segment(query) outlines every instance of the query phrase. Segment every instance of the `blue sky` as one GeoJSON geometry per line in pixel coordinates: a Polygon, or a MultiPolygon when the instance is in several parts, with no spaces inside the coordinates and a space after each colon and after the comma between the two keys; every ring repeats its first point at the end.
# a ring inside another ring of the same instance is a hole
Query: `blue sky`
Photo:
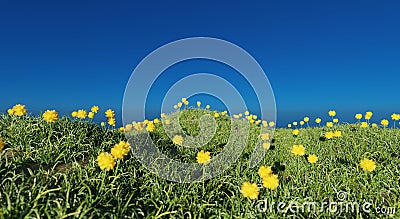
{"type": "MultiPolygon", "coordinates": [[[[396,1],[284,1],[254,1],[249,3],[241,1],[120,1],[113,3],[106,1],[1,1],[0,6],[0,60],[1,86],[0,110],[4,111],[16,103],[24,103],[30,111],[36,113],[42,110],[55,108],[62,113],[69,113],[73,110],[98,105],[103,109],[111,107],[120,113],[125,86],[136,65],[152,51],[165,44],[185,37],[204,36],[220,38],[236,44],[250,53],[259,63],[267,74],[275,95],[278,115],[278,124],[284,125],[289,121],[301,119],[305,115],[312,117],[325,115],[329,109],[337,109],[340,119],[352,121],[355,112],[376,111],[376,118],[389,117],[391,113],[400,111],[398,84],[400,80],[400,3],[396,1]]],[[[195,72],[197,68],[194,64],[184,70],[195,72]]]]}

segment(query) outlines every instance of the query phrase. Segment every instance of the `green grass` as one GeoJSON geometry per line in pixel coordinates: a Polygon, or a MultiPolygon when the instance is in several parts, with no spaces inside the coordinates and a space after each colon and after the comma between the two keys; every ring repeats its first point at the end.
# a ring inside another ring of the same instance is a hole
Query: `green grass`
{"type": "MultiPolygon", "coordinates": [[[[105,128],[87,121],[79,121],[64,117],[54,123],[47,123],[40,118],[31,116],[17,117],[2,115],[0,119],[0,136],[4,141],[6,146],[0,153],[0,217],[11,218],[150,218],[158,217],[193,218],[329,218],[333,217],[350,218],[387,218],[386,214],[359,212],[312,212],[284,213],[278,211],[277,203],[282,202],[289,203],[295,201],[301,204],[307,201],[313,201],[317,203],[338,201],[336,195],[341,190],[348,194],[346,201],[363,204],[366,200],[372,204],[371,211],[384,207],[395,207],[397,212],[391,217],[400,218],[400,152],[399,147],[400,129],[360,128],[358,124],[342,124],[329,128],[325,127],[300,129],[300,134],[294,138],[291,129],[275,129],[271,148],[257,167],[249,168],[249,159],[259,138],[260,127],[252,124],[247,144],[239,160],[221,175],[204,182],[187,184],[170,182],[155,175],[142,166],[131,154],[118,162],[112,171],[101,171],[96,162],[97,154],[109,151],[112,146],[125,138],[124,134],[116,130],[105,128]],[[261,180],[257,173],[259,165],[273,166],[274,172],[279,175],[280,185],[275,191],[262,188],[261,180]],[[240,185],[246,181],[257,183],[260,188],[258,200],[245,199],[240,192],[240,185]],[[311,164],[302,156],[294,156],[291,152],[291,147],[295,144],[303,144],[306,148],[306,154],[317,154],[320,160],[315,164],[311,164]],[[377,162],[377,168],[372,172],[363,171],[358,164],[364,156],[377,162]],[[259,213],[256,206],[263,200],[276,203],[271,212],[259,213]],[[342,130],[342,137],[326,140],[320,138],[328,130],[342,130]]],[[[159,122],[151,135],[153,140],[162,152],[175,159],[187,162],[196,162],[196,154],[200,149],[208,150],[213,157],[222,150],[229,137],[231,120],[226,115],[216,119],[217,128],[210,142],[198,149],[190,149],[173,145],[159,122]]],[[[198,136],[201,130],[199,120],[202,115],[208,114],[213,115],[212,111],[190,109],[171,116],[180,116],[180,122],[184,132],[191,136],[198,136]]]]}

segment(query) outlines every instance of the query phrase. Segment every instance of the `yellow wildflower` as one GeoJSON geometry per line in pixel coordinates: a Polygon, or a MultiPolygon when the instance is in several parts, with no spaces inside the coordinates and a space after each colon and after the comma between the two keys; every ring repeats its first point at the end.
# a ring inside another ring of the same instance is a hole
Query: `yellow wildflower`
{"type": "Polygon", "coordinates": [[[267,150],[270,148],[270,143],[268,142],[264,142],[263,144],[263,148],[267,150]]]}
{"type": "Polygon", "coordinates": [[[183,137],[180,135],[175,135],[172,140],[175,145],[182,145],[183,143],[183,137]]]}
{"type": "Polygon", "coordinates": [[[111,118],[115,117],[115,112],[113,110],[109,109],[107,111],[106,109],[105,115],[107,118],[111,118]]]}
{"type": "Polygon", "coordinates": [[[369,125],[367,122],[362,122],[361,125],[362,128],[366,128],[370,126],[369,125]]]}
{"type": "Polygon", "coordinates": [[[258,173],[262,179],[263,178],[264,178],[268,176],[269,175],[273,174],[272,168],[269,166],[260,166],[259,171],[258,169],[258,173]]]}
{"type": "Polygon", "coordinates": [[[110,170],[114,168],[115,164],[115,162],[114,157],[110,154],[103,152],[98,155],[97,160],[99,166],[101,170],[106,169],[106,170],[110,170]]]}
{"type": "Polygon", "coordinates": [[[81,109],[77,111],[77,116],[76,117],[80,119],[85,119],[87,115],[87,111],[82,109],[81,109]]]}
{"type": "Polygon", "coordinates": [[[115,118],[108,118],[108,119],[107,123],[112,126],[115,126],[116,125],[116,121],[115,118]]]}
{"type": "Polygon", "coordinates": [[[197,157],[197,161],[198,163],[207,164],[210,160],[211,159],[210,152],[209,152],[202,150],[199,152],[198,153],[196,159],[197,157]]]}
{"type": "Polygon", "coordinates": [[[96,113],[98,113],[99,109],[99,107],[95,105],[96,106],[92,106],[91,111],[91,112],[96,113]]]}
{"type": "Polygon", "coordinates": [[[376,167],[376,163],[373,161],[369,159],[365,158],[364,159],[360,161],[360,164],[361,168],[367,171],[372,172],[376,167]]]}
{"type": "Polygon", "coordinates": [[[25,115],[27,112],[25,105],[18,104],[14,106],[13,106],[11,110],[12,110],[12,115],[21,116],[25,115]]]}
{"type": "Polygon", "coordinates": [[[317,162],[318,160],[318,156],[314,154],[312,154],[308,156],[307,159],[309,163],[313,163],[312,164],[317,162]]]}
{"type": "Polygon", "coordinates": [[[241,189],[240,191],[244,197],[247,197],[253,200],[256,199],[257,199],[259,193],[259,189],[255,183],[245,182],[244,182],[241,187],[241,189]]]}
{"type": "Polygon", "coordinates": [[[48,122],[54,122],[58,120],[58,113],[54,110],[46,110],[43,114],[42,116],[45,121],[48,122]]]}
{"type": "Polygon", "coordinates": [[[264,187],[269,189],[274,190],[279,186],[279,181],[278,176],[274,174],[271,174],[267,176],[262,179],[262,182],[264,187]]]}
{"type": "Polygon", "coordinates": [[[389,125],[389,121],[385,119],[381,120],[381,125],[385,127],[387,127],[389,125]]]}
{"type": "Polygon", "coordinates": [[[305,147],[302,145],[293,145],[292,149],[292,153],[295,155],[303,156],[305,153],[305,147]]]}

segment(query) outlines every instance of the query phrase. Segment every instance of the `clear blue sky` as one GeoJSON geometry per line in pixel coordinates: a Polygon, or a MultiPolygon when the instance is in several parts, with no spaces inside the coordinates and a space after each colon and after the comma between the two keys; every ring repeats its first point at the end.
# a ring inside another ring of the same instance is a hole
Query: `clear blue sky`
{"type": "Polygon", "coordinates": [[[112,106],[120,114],[124,89],[133,69],[148,54],[160,46],[179,39],[196,36],[206,36],[220,38],[236,44],[248,51],[262,66],[269,79],[275,94],[278,113],[278,124],[285,125],[288,121],[301,119],[305,115],[312,117],[325,115],[329,109],[336,109],[341,117],[351,121],[354,113],[371,110],[381,117],[390,117],[391,113],[400,111],[399,91],[400,73],[400,1],[320,1],[235,1],[121,1],[114,3],[106,1],[0,1],[0,62],[1,84],[0,110],[4,111],[16,103],[24,103],[31,112],[54,108],[63,113],[97,104],[104,109],[112,106]]]}

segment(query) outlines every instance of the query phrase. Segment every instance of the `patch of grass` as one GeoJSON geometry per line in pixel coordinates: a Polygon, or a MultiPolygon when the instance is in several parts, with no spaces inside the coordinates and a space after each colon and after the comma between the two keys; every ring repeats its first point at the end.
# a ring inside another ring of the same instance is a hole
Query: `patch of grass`
{"type": "MultiPolygon", "coordinates": [[[[266,155],[259,165],[253,168],[249,168],[249,159],[259,139],[260,127],[251,123],[248,141],[239,160],[221,175],[201,183],[173,183],[161,178],[147,170],[131,154],[118,162],[112,171],[101,171],[97,165],[96,158],[101,151],[109,151],[112,146],[125,138],[124,134],[119,131],[101,127],[90,122],[63,117],[54,123],[48,123],[37,117],[25,116],[20,118],[2,115],[0,119],[0,137],[4,140],[6,147],[0,153],[0,215],[5,218],[139,218],[171,217],[178,218],[294,218],[329,218],[333,217],[350,218],[386,218],[387,214],[378,214],[378,209],[386,208],[399,208],[400,198],[400,156],[399,147],[400,129],[360,128],[358,124],[345,124],[332,127],[310,128],[300,129],[298,137],[292,136],[292,129],[276,129],[271,146],[266,155]],[[322,213],[310,211],[291,213],[287,205],[294,201],[300,204],[307,202],[326,203],[338,202],[337,196],[338,192],[347,192],[346,201],[360,203],[360,212],[329,212],[327,205],[322,213]],[[262,189],[262,182],[257,172],[260,165],[272,166],[274,171],[279,176],[280,184],[276,190],[262,189]],[[250,200],[241,196],[240,187],[244,181],[256,182],[260,189],[258,200],[250,200]],[[301,144],[305,146],[307,154],[317,154],[319,159],[315,164],[309,164],[304,156],[295,156],[290,152],[294,144],[301,144]],[[377,168],[372,172],[363,171],[358,164],[365,157],[377,162],[377,168]],[[328,140],[323,138],[325,131],[342,130],[342,137],[328,140]],[[274,205],[264,213],[257,210],[264,200],[274,205]],[[372,204],[370,213],[362,212],[361,205],[367,201],[372,204]],[[286,203],[286,207],[277,208],[280,201],[286,203]]],[[[199,150],[210,151],[212,157],[221,152],[229,138],[231,123],[229,116],[221,116],[216,119],[216,127],[201,138],[211,138],[204,146],[194,149],[174,145],[161,123],[156,124],[156,128],[150,135],[158,148],[172,158],[187,162],[196,162],[196,155],[199,150]]],[[[200,109],[187,109],[168,116],[178,118],[184,134],[194,137],[201,135],[202,128],[212,127],[206,115],[214,116],[214,112],[200,109]],[[204,119],[204,123],[200,123],[200,118],[204,119]]],[[[397,209],[393,217],[399,217],[400,210],[397,209]]],[[[177,127],[171,130],[180,131],[177,127]]]]}

